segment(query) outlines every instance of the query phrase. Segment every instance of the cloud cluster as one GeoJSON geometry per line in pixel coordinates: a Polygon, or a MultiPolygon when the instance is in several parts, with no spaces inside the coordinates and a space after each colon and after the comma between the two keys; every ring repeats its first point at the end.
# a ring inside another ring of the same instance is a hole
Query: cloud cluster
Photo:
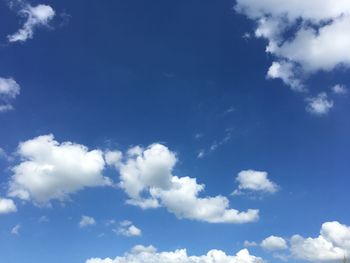
{"type": "Polygon", "coordinates": [[[239,184],[237,189],[231,194],[236,195],[244,194],[247,191],[259,192],[268,193],[274,193],[278,191],[279,190],[279,186],[275,183],[268,179],[268,173],[263,171],[247,170],[246,170],[239,172],[239,173],[236,178],[236,180],[239,184]]]}
{"type": "Polygon", "coordinates": [[[184,177],[179,177],[173,174],[173,170],[177,160],[175,153],[171,151],[165,146],[161,144],[153,144],[146,148],[134,147],[129,150],[125,159],[121,164],[117,166],[120,173],[120,187],[125,190],[129,198],[128,203],[145,209],[163,206],[170,212],[175,214],[179,218],[184,218],[214,223],[243,223],[257,221],[259,214],[259,210],[250,209],[244,212],[229,208],[229,202],[227,198],[221,195],[213,197],[199,197],[199,194],[204,191],[204,185],[198,184],[196,178],[184,177]]]}
{"type": "MultiPolygon", "coordinates": [[[[280,79],[287,85],[296,91],[307,91],[305,80],[319,71],[328,72],[341,68],[350,68],[350,1],[344,1],[323,0],[293,1],[267,0],[236,0],[235,8],[237,12],[243,14],[256,23],[255,32],[255,37],[267,40],[266,52],[272,55],[274,60],[267,72],[267,78],[274,79],[280,79]]],[[[333,107],[335,103],[328,96],[326,92],[322,92],[317,95],[306,98],[307,106],[307,111],[318,116],[327,114],[333,107]]],[[[332,89],[334,94],[342,94],[346,93],[345,86],[337,85],[332,89]]]]}
{"type": "Polygon", "coordinates": [[[36,28],[41,27],[48,27],[50,22],[53,18],[55,16],[55,12],[51,6],[42,4],[37,5],[33,6],[22,1],[19,1],[20,7],[18,14],[26,19],[23,25],[23,27],[13,34],[8,36],[9,42],[24,42],[28,39],[33,38],[34,32],[36,28]]]}
{"type": "Polygon", "coordinates": [[[12,78],[4,78],[0,77],[0,113],[8,111],[13,109],[12,101],[20,94],[20,87],[18,83],[12,78]]]}
{"type": "Polygon", "coordinates": [[[255,32],[255,37],[267,39],[268,44],[265,51],[275,56],[276,61],[271,65],[268,76],[282,79],[287,85],[298,91],[304,88],[300,80],[307,76],[320,70],[325,71],[330,71],[339,66],[350,67],[350,31],[350,1],[317,0],[301,1],[257,0],[237,0],[236,10],[251,19],[257,22],[257,26],[255,32]]]}
{"type": "MultiPolygon", "coordinates": [[[[319,262],[342,262],[343,258],[350,255],[350,227],[333,220],[332,222],[325,222],[322,226],[318,237],[304,237],[300,235],[293,235],[288,241],[281,237],[271,236],[263,240],[260,244],[261,247],[267,250],[275,252],[276,251],[285,251],[285,254],[272,254],[276,257],[287,259],[294,259],[303,260],[316,263],[319,262]]],[[[254,242],[248,242],[244,245],[251,245],[249,244],[258,245],[254,242]]]]}
{"type": "Polygon", "coordinates": [[[70,194],[87,187],[111,185],[110,179],[102,175],[105,164],[102,150],[90,150],[82,145],[71,142],[66,142],[60,143],[55,140],[53,135],[45,135],[20,143],[18,147],[17,153],[21,159],[20,163],[12,168],[13,175],[10,180],[9,187],[9,196],[16,197],[25,200],[31,200],[38,204],[47,204],[53,199],[64,200],[68,198],[70,194]]]}
{"type": "Polygon", "coordinates": [[[140,245],[133,247],[131,252],[126,253],[125,255],[112,259],[108,258],[104,259],[98,258],[92,258],[87,260],[86,263],[125,263],[129,262],[146,263],[165,263],[163,262],[172,263],[239,263],[260,263],[264,262],[262,258],[251,255],[247,249],[240,250],[236,255],[228,255],[224,252],[220,250],[210,250],[206,255],[198,256],[188,256],[186,249],[181,249],[173,251],[167,252],[159,252],[152,246],[145,247],[140,245]]]}
{"type": "Polygon", "coordinates": [[[104,153],[100,150],[89,150],[86,146],[70,142],[58,143],[51,134],[30,139],[19,144],[17,154],[20,158],[20,162],[11,168],[12,174],[9,183],[8,196],[30,201],[38,205],[49,205],[51,200],[65,201],[72,194],[87,187],[106,186],[111,186],[113,182],[107,177],[103,176],[103,172],[107,165],[113,167],[119,171],[120,175],[119,185],[129,197],[127,203],[146,209],[151,208],[164,207],[179,218],[189,219],[213,223],[244,223],[257,221],[259,217],[259,210],[251,209],[241,212],[230,207],[229,200],[225,197],[220,195],[213,197],[200,197],[200,193],[204,191],[205,185],[197,183],[196,178],[186,177],[179,177],[173,174],[173,170],[177,161],[176,155],[165,146],[161,144],[153,144],[146,148],[138,146],[130,148],[125,154],[118,151],[108,151],[104,153]]]}

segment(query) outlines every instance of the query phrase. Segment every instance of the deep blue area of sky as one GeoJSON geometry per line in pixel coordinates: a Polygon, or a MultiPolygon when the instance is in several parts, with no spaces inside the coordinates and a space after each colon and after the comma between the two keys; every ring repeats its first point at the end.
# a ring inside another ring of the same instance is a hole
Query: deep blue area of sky
{"type": "MultiPolygon", "coordinates": [[[[232,254],[240,249],[244,240],[260,240],[272,234],[288,237],[294,234],[316,237],[323,221],[335,220],[350,225],[348,202],[350,196],[349,187],[350,126],[348,98],[337,98],[335,108],[325,117],[316,117],[306,112],[303,96],[291,91],[279,81],[265,80],[266,71],[273,59],[265,53],[265,43],[261,40],[242,38],[243,34],[252,30],[252,23],[233,11],[234,1],[194,0],[158,0],[50,1],[46,2],[58,12],[52,30],[38,29],[33,39],[21,44],[6,44],[6,36],[19,28],[19,17],[6,6],[5,2],[0,2],[0,77],[13,76],[21,86],[21,95],[15,100],[15,111],[0,115],[0,146],[8,152],[14,152],[19,142],[44,134],[53,133],[58,141],[73,141],[93,148],[126,150],[130,145],[148,145],[154,142],[162,142],[179,155],[175,175],[196,177],[200,183],[206,184],[206,195],[229,195],[236,186],[234,179],[238,172],[245,169],[267,170],[272,180],[281,185],[281,191],[275,195],[257,199],[229,196],[232,207],[242,210],[255,207],[261,210],[260,222],[242,225],[218,225],[178,219],[164,209],[142,211],[138,208],[125,205],[126,196],[121,190],[100,188],[83,190],[77,194],[63,208],[55,202],[53,208],[38,208],[30,204],[19,204],[19,213],[0,217],[0,252],[5,262],[81,262],[90,257],[114,257],[136,244],[153,245],[162,250],[187,248],[190,254],[201,254],[214,247],[232,254]],[[76,227],[82,213],[93,216],[98,220],[131,220],[144,231],[142,238],[129,239],[107,232],[102,226],[82,231],[76,227]],[[200,149],[208,149],[212,143],[224,139],[227,128],[232,130],[232,139],[201,159],[196,158],[200,149]],[[7,231],[17,223],[22,224],[22,235],[13,238],[7,231]],[[37,224],[37,218],[46,214],[51,220],[46,224],[37,224]],[[204,134],[200,140],[194,139],[197,133],[204,134]],[[105,236],[97,237],[101,232],[106,232],[105,236]]],[[[311,78],[308,84],[312,94],[323,88],[338,83],[350,84],[349,72],[340,70],[332,73],[321,73],[311,78]]],[[[6,162],[0,159],[0,196],[6,195],[6,184],[11,173],[6,162]]],[[[111,171],[106,172],[116,182],[118,175],[111,171]]],[[[263,251],[255,251],[266,258],[263,251]]]]}

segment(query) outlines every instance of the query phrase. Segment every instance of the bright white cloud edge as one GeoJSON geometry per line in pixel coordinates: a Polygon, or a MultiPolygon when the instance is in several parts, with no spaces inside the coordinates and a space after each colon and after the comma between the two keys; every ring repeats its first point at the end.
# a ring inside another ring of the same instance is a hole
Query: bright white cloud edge
{"type": "Polygon", "coordinates": [[[107,258],[104,259],[100,258],[93,258],[86,260],[86,263],[128,263],[132,262],[143,263],[180,263],[232,263],[262,263],[264,262],[262,258],[251,255],[247,249],[240,250],[236,255],[228,255],[224,252],[220,250],[210,250],[206,255],[198,256],[192,256],[188,255],[186,249],[179,249],[174,251],[164,252],[159,252],[152,246],[147,247],[140,245],[134,247],[131,251],[126,253],[122,256],[116,257],[115,259],[107,258]]]}

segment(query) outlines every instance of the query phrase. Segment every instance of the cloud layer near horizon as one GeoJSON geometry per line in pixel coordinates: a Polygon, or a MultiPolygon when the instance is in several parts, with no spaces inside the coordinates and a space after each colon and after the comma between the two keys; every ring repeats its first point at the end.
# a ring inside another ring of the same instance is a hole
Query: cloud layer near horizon
{"type": "Polygon", "coordinates": [[[143,263],[180,263],[178,262],[185,263],[261,263],[263,262],[262,258],[251,255],[247,249],[240,250],[236,255],[228,255],[224,252],[220,250],[210,250],[206,255],[198,256],[188,256],[186,249],[179,249],[174,251],[166,252],[159,252],[152,246],[147,247],[139,245],[134,247],[131,251],[127,253],[123,256],[117,257],[115,259],[107,258],[103,259],[99,258],[92,258],[87,260],[86,263],[128,263],[132,262],[143,263]]]}

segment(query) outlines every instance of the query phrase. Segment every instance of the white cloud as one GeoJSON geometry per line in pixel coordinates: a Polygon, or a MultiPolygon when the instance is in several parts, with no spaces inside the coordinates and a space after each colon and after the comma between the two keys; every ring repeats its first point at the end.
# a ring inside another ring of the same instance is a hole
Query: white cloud
{"type": "Polygon", "coordinates": [[[280,250],[288,248],[289,254],[274,254],[274,256],[280,257],[285,260],[290,258],[300,260],[304,260],[315,263],[324,262],[342,262],[343,258],[350,255],[350,227],[333,220],[332,222],[325,222],[322,226],[318,237],[304,237],[300,235],[294,235],[289,239],[290,246],[288,247],[285,240],[281,238],[272,236],[264,240],[261,244],[262,247],[271,250],[280,250]]]}
{"type": "Polygon", "coordinates": [[[326,240],[324,237],[320,236],[317,238],[304,238],[298,235],[294,235],[291,239],[291,249],[293,256],[299,259],[305,260],[313,262],[330,261],[337,261],[341,262],[341,261],[345,254],[344,250],[338,247],[334,247],[332,243],[326,240]]]}
{"type": "Polygon", "coordinates": [[[82,228],[89,226],[95,225],[96,223],[95,219],[92,217],[83,215],[81,218],[81,219],[79,223],[79,227],[82,228]]]}
{"type": "Polygon", "coordinates": [[[293,63],[284,61],[279,61],[281,62],[273,62],[268,71],[267,76],[269,78],[273,79],[280,78],[284,83],[288,85],[293,89],[297,91],[302,91],[304,88],[303,84],[301,83],[299,79],[298,80],[295,73],[295,69],[293,63]]]}
{"type": "Polygon", "coordinates": [[[309,112],[316,115],[324,115],[328,113],[333,107],[334,106],[334,102],[328,98],[327,94],[323,92],[321,93],[320,93],[315,97],[311,97],[306,99],[306,100],[308,103],[306,110],[309,112]]]}
{"type": "Polygon", "coordinates": [[[288,67],[281,67],[280,73],[275,75],[276,78],[280,78],[288,85],[295,89],[295,81],[300,82],[311,74],[320,71],[330,71],[335,69],[340,66],[350,67],[350,31],[350,2],[344,0],[340,1],[326,0],[291,1],[269,0],[237,0],[236,10],[256,22],[257,26],[255,32],[256,37],[266,39],[268,43],[265,51],[274,56],[277,64],[273,64],[271,71],[279,64],[287,63],[288,67]]]}
{"type": "Polygon", "coordinates": [[[17,152],[21,159],[20,163],[12,168],[13,175],[10,180],[9,187],[9,196],[13,197],[17,197],[24,200],[31,200],[40,205],[47,204],[53,199],[64,200],[68,198],[70,194],[74,193],[86,187],[102,186],[111,184],[110,179],[101,175],[105,165],[102,151],[98,150],[93,150],[89,151],[85,146],[71,142],[66,142],[60,143],[55,140],[53,135],[43,135],[19,144],[17,152]]]}
{"type": "Polygon", "coordinates": [[[14,212],[18,211],[17,210],[17,208],[13,200],[9,199],[0,198],[0,214],[6,214],[14,212]]]}
{"type": "Polygon", "coordinates": [[[0,78],[0,96],[5,96],[12,99],[19,95],[20,91],[20,87],[17,83],[13,78],[0,78]]]}
{"type": "Polygon", "coordinates": [[[55,16],[55,12],[52,7],[48,5],[40,4],[36,6],[32,6],[24,3],[18,12],[21,17],[27,18],[22,28],[17,31],[17,32],[13,34],[8,36],[9,42],[23,42],[29,39],[33,38],[34,30],[39,27],[48,27],[50,22],[53,18],[55,16]]]}
{"type": "Polygon", "coordinates": [[[128,151],[130,157],[120,168],[120,174],[121,180],[120,185],[133,200],[141,200],[141,193],[151,187],[162,188],[169,188],[171,185],[172,170],[176,162],[175,154],[169,151],[167,147],[159,144],[154,144],[146,149],[143,149],[139,147],[134,147],[128,151]]]}
{"type": "Polygon", "coordinates": [[[133,153],[119,168],[120,174],[120,187],[123,188],[130,198],[127,203],[139,206],[144,209],[149,208],[155,208],[161,206],[165,207],[169,212],[173,213],[179,218],[184,218],[214,223],[242,223],[257,221],[259,216],[259,211],[250,209],[245,212],[240,212],[234,209],[229,208],[229,200],[221,195],[214,197],[199,197],[200,192],[204,192],[204,185],[198,184],[195,178],[185,177],[180,177],[173,175],[173,170],[177,160],[175,153],[171,152],[166,146],[159,144],[153,144],[145,149],[139,147],[133,153]]]}
{"type": "Polygon", "coordinates": [[[136,146],[129,148],[127,152],[127,155],[131,157],[137,156],[141,154],[142,154],[143,149],[139,146],[136,146]]]}
{"type": "Polygon", "coordinates": [[[283,238],[275,236],[269,236],[269,237],[263,240],[260,245],[265,249],[273,251],[276,250],[283,250],[288,248],[287,243],[283,238]]]}
{"type": "Polygon", "coordinates": [[[18,224],[11,229],[11,234],[14,235],[19,235],[19,231],[21,227],[22,226],[18,224]]]}
{"type": "Polygon", "coordinates": [[[310,238],[305,238],[299,235],[294,235],[291,239],[291,252],[294,257],[305,260],[313,262],[335,261],[342,262],[343,257],[350,254],[350,227],[339,223],[335,221],[333,222],[327,222],[323,224],[321,228],[320,234],[317,238],[308,237],[310,238]]]}
{"type": "Polygon", "coordinates": [[[228,255],[224,252],[220,250],[210,250],[206,255],[198,256],[188,256],[186,249],[179,249],[174,251],[166,252],[157,252],[153,246],[146,247],[139,245],[132,249],[132,251],[114,259],[106,258],[107,259],[95,258],[87,259],[86,263],[125,263],[129,262],[146,263],[190,263],[256,263],[260,263],[264,262],[260,257],[256,257],[250,254],[248,250],[244,249],[240,251],[235,255],[228,255]]]}
{"type": "Polygon", "coordinates": [[[106,164],[110,166],[114,166],[117,170],[120,165],[123,157],[122,152],[118,151],[107,151],[105,154],[105,156],[106,164]]]}
{"type": "Polygon", "coordinates": [[[11,103],[20,93],[20,87],[18,83],[12,78],[1,78],[0,76],[0,112],[4,112],[9,111],[13,109],[13,107],[11,103]]]}
{"type": "Polygon", "coordinates": [[[115,231],[118,235],[119,234],[129,237],[140,236],[142,235],[142,231],[134,225],[133,224],[131,221],[126,220],[121,222],[119,228],[115,231]]]}
{"type": "Polygon", "coordinates": [[[244,171],[239,172],[236,178],[236,180],[239,184],[237,189],[233,192],[233,195],[239,195],[244,193],[244,191],[254,191],[270,193],[274,193],[278,191],[279,190],[279,186],[273,182],[268,179],[268,173],[263,171],[248,170],[244,170],[244,171]]]}
{"type": "Polygon", "coordinates": [[[343,95],[343,94],[347,94],[348,92],[348,91],[345,85],[339,84],[337,84],[333,86],[332,89],[333,93],[343,95]]]}

